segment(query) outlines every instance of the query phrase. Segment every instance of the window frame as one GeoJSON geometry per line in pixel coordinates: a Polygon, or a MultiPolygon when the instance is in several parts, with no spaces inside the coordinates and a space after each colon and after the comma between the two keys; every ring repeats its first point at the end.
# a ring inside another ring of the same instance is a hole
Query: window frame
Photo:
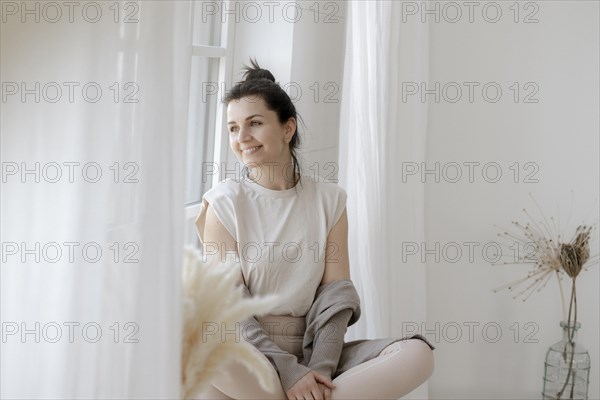
{"type": "MultiPolygon", "coordinates": [[[[196,20],[195,7],[201,5],[201,0],[192,0],[191,7],[192,28],[190,34],[192,46],[190,66],[194,57],[201,57],[218,60],[218,88],[225,88],[231,87],[233,75],[235,24],[226,17],[224,22],[219,12],[213,17],[221,19],[220,23],[215,23],[216,29],[220,29],[220,46],[199,45],[193,43],[194,27],[201,22],[196,20]]],[[[220,93],[217,102],[214,134],[212,149],[212,160],[202,160],[202,162],[214,162],[217,166],[226,165],[228,154],[228,142],[226,118],[224,107],[220,106],[220,101],[224,93],[220,93]]],[[[185,230],[190,229],[189,223],[193,224],[200,211],[202,203],[201,199],[194,202],[184,204],[185,230]]],[[[206,190],[218,183],[220,174],[214,174],[211,181],[206,190]]],[[[199,95],[191,90],[188,102],[189,107],[193,97],[199,95]]],[[[229,9],[230,3],[234,0],[225,0],[220,3],[229,9]]],[[[184,233],[185,244],[190,246],[189,235],[184,233]]],[[[201,249],[199,238],[194,239],[194,246],[201,249]]],[[[205,154],[197,154],[197,157],[205,157],[205,154]]]]}

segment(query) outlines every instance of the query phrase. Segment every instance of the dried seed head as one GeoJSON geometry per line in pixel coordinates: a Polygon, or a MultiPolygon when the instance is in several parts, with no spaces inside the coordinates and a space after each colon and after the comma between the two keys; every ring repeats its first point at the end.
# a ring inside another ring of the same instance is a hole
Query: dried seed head
{"type": "Polygon", "coordinates": [[[536,201],[536,206],[542,217],[541,221],[534,218],[523,207],[523,211],[531,221],[522,223],[514,220],[510,222],[514,228],[510,230],[504,230],[497,235],[511,242],[505,245],[507,249],[505,260],[491,265],[504,265],[527,264],[532,265],[532,270],[524,277],[494,289],[494,293],[504,289],[518,292],[514,298],[523,297],[523,301],[527,300],[532,294],[544,288],[552,275],[556,275],[559,283],[568,275],[573,281],[589,264],[597,262],[597,254],[590,257],[590,248],[589,244],[592,228],[596,225],[579,225],[570,241],[565,243],[553,218],[545,218],[536,201]]]}
{"type": "Polygon", "coordinates": [[[560,244],[560,259],[562,267],[569,277],[576,278],[581,270],[581,264],[579,260],[577,248],[571,244],[560,244]]]}
{"type": "Polygon", "coordinates": [[[577,235],[575,240],[571,243],[560,245],[560,259],[563,270],[572,278],[576,278],[588,260],[590,251],[589,248],[589,243],[591,227],[583,226],[579,226],[577,229],[577,235]]]}

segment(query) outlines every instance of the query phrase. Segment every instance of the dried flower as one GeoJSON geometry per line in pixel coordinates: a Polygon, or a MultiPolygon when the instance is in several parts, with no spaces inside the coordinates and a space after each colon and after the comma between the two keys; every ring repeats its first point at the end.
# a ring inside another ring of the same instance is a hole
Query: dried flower
{"type": "Polygon", "coordinates": [[[225,324],[230,329],[238,322],[252,316],[260,316],[270,311],[277,303],[277,296],[272,295],[263,297],[243,298],[243,291],[236,285],[240,273],[239,264],[226,258],[223,263],[218,256],[208,257],[205,261],[197,250],[187,247],[185,251],[183,273],[183,336],[181,366],[182,370],[182,378],[181,399],[192,398],[207,385],[217,373],[224,373],[223,367],[226,362],[234,359],[245,364],[256,376],[262,387],[273,392],[278,382],[273,381],[270,371],[271,365],[265,358],[256,357],[256,353],[252,348],[252,344],[231,335],[207,334],[206,330],[209,325],[221,327],[225,324]]]}
{"type": "Polygon", "coordinates": [[[563,274],[571,278],[577,277],[582,270],[586,270],[597,262],[598,254],[591,258],[589,244],[592,229],[592,225],[581,225],[577,227],[574,238],[567,242],[563,240],[553,217],[546,218],[535,201],[533,200],[542,217],[537,223],[524,207],[522,210],[531,221],[524,224],[516,221],[511,222],[516,229],[512,231],[505,230],[497,235],[505,239],[508,245],[503,243],[504,247],[501,261],[491,265],[512,265],[533,264],[532,270],[528,272],[526,276],[493,289],[494,293],[506,289],[513,291],[519,289],[527,282],[527,286],[520,290],[513,297],[514,299],[521,298],[525,302],[534,292],[538,292],[545,287],[552,276],[556,274],[559,284],[563,306],[563,315],[566,321],[566,311],[562,286],[563,274]]]}
{"type": "Polygon", "coordinates": [[[591,230],[591,227],[579,226],[577,229],[577,236],[573,244],[560,244],[560,258],[561,264],[565,272],[572,278],[576,278],[589,258],[589,242],[591,230]]]}
{"type": "MultiPolygon", "coordinates": [[[[564,358],[569,367],[566,380],[561,390],[556,394],[556,398],[560,399],[569,383],[574,356],[573,347],[574,330],[577,323],[577,310],[576,279],[581,272],[596,262],[598,255],[591,257],[589,243],[591,236],[592,225],[578,225],[574,237],[571,241],[563,243],[552,218],[550,217],[551,225],[533,200],[542,215],[543,221],[536,222],[523,208],[523,210],[532,222],[525,225],[512,221],[517,228],[517,232],[508,232],[498,233],[499,236],[515,240],[517,252],[522,244],[526,248],[530,247],[534,251],[523,256],[518,254],[513,262],[502,262],[501,265],[535,263],[534,269],[525,277],[495,289],[495,292],[507,288],[511,291],[525,282],[533,280],[531,284],[517,294],[513,299],[525,295],[524,302],[535,291],[541,290],[547,283],[551,276],[555,273],[558,279],[564,318],[568,326],[573,326],[572,331],[568,330],[567,345],[564,350],[564,358]],[[571,280],[571,293],[567,315],[561,281],[561,274],[566,274],[571,280]],[[571,361],[567,361],[567,356],[571,356],[571,361]]],[[[571,391],[571,398],[573,398],[573,390],[571,391]]],[[[515,250],[514,246],[508,248],[515,250]]],[[[570,382],[573,389],[574,383],[570,382]]]]}

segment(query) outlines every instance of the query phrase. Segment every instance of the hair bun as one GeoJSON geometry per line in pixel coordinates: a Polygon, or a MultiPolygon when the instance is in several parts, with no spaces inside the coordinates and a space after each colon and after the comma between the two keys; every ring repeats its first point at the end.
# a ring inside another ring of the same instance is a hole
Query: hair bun
{"type": "Polygon", "coordinates": [[[244,68],[245,71],[243,77],[243,81],[248,81],[258,79],[267,79],[275,83],[275,78],[272,73],[268,70],[260,68],[260,67],[256,61],[251,59],[251,67],[245,65],[244,68]]]}

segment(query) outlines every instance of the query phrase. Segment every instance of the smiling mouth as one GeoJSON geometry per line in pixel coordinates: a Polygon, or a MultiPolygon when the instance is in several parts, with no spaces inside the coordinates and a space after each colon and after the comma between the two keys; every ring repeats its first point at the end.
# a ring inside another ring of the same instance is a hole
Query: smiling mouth
{"type": "Polygon", "coordinates": [[[252,154],[261,148],[263,146],[255,146],[253,147],[248,149],[242,150],[242,152],[244,155],[248,155],[252,154]]]}

